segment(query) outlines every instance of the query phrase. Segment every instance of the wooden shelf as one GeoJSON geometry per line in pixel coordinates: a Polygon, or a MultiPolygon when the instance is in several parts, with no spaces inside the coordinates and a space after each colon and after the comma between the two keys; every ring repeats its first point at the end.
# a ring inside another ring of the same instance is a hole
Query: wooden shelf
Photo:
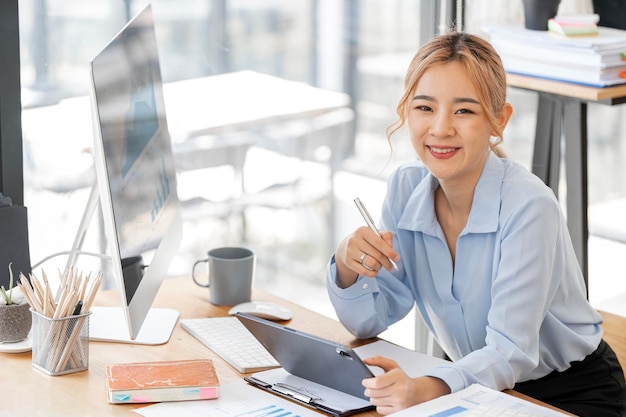
{"type": "Polygon", "coordinates": [[[599,88],[541,78],[507,73],[507,85],[513,87],[525,89],[534,91],[554,94],[592,102],[602,102],[606,104],[619,104],[625,100],[626,92],[626,78],[624,84],[609,87],[599,88]]]}

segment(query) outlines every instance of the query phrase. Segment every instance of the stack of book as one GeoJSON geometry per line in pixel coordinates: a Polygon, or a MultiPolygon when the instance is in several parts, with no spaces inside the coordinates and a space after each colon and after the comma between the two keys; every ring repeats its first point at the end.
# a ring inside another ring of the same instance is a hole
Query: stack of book
{"type": "Polygon", "coordinates": [[[553,34],[564,36],[597,36],[599,32],[597,24],[599,20],[599,15],[595,14],[584,14],[582,15],[558,15],[548,21],[548,29],[552,35],[553,34]]]}
{"type": "Polygon", "coordinates": [[[626,83],[626,31],[612,28],[597,27],[598,33],[594,36],[558,36],[550,31],[538,31],[525,29],[521,26],[500,25],[482,27],[493,46],[500,54],[506,71],[510,73],[532,76],[574,83],[596,87],[604,87],[626,83]]]}

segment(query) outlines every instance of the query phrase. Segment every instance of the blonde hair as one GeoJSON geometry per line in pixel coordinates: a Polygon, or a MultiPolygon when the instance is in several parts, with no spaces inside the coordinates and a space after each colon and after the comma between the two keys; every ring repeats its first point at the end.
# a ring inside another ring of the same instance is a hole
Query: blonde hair
{"type": "Polygon", "coordinates": [[[506,104],[506,75],[499,55],[487,41],[475,35],[459,32],[453,32],[448,34],[436,36],[419,49],[413,58],[408,68],[404,82],[405,91],[396,108],[397,118],[387,129],[387,139],[391,141],[391,136],[405,124],[412,94],[421,76],[431,67],[452,62],[457,62],[461,64],[470,78],[477,93],[479,100],[485,108],[488,121],[496,134],[496,138],[490,145],[492,151],[499,157],[505,157],[504,151],[499,147],[503,139],[503,132],[500,126],[498,117],[506,104]]]}

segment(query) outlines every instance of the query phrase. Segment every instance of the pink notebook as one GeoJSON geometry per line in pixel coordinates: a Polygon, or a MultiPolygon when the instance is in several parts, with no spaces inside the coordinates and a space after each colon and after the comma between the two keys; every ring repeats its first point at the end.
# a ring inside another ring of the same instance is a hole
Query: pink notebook
{"type": "Polygon", "coordinates": [[[209,359],[164,361],[115,364],[106,366],[106,379],[108,399],[108,403],[142,403],[189,400],[213,399],[218,397],[219,380],[215,370],[213,362],[209,359]]]}

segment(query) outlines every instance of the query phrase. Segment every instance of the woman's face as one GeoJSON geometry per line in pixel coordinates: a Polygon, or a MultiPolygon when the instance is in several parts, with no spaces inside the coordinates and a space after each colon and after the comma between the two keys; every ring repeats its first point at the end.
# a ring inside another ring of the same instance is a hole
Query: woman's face
{"type": "Polygon", "coordinates": [[[461,65],[457,61],[429,68],[421,77],[412,95],[407,120],[407,124],[413,146],[419,157],[433,175],[439,179],[440,183],[478,180],[485,160],[489,150],[490,138],[493,133],[484,109],[473,86],[461,65]]]}

